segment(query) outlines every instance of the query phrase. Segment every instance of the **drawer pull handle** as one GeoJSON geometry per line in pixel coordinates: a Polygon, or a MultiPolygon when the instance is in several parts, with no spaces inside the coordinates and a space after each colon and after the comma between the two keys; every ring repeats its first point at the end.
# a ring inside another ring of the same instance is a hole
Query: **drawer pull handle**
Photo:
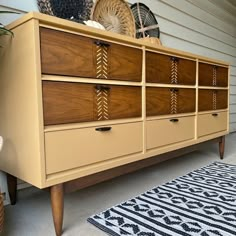
{"type": "Polygon", "coordinates": [[[212,116],[217,117],[219,115],[217,113],[213,113],[212,116]]]}
{"type": "Polygon", "coordinates": [[[169,119],[171,120],[169,121],[174,123],[179,121],[179,119],[169,119]]]}
{"type": "Polygon", "coordinates": [[[100,128],[96,128],[95,130],[101,132],[106,132],[111,130],[113,128],[111,127],[98,127],[100,128]]]}
{"type": "Polygon", "coordinates": [[[179,58],[173,56],[169,59],[174,62],[178,62],[179,60],[179,58]]]}
{"type": "Polygon", "coordinates": [[[101,85],[97,85],[96,84],[95,89],[100,90],[110,90],[110,87],[109,86],[101,85]]]}
{"type": "Polygon", "coordinates": [[[93,42],[98,46],[102,46],[109,47],[110,45],[111,44],[101,41],[97,40],[93,42]]]}

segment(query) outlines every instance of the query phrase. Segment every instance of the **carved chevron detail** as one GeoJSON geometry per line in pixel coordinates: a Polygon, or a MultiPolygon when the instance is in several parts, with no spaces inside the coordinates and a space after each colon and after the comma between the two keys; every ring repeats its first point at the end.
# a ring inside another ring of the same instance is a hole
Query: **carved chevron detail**
{"type": "Polygon", "coordinates": [[[96,89],[96,106],[97,110],[96,119],[99,120],[108,120],[109,118],[109,98],[108,100],[109,94],[109,90],[100,89],[96,89]]]}
{"type": "Polygon", "coordinates": [[[177,92],[175,90],[171,90],[171,95],[170,93],[171,98],[170,103],[171,101],[171,114],[176,114],[177,112],[178,97],[177,92]]]}
{"type": "Polygon", "coordinates": [[[96,78],[103,78],[107,79],[108,77],[108,48],[106,46],[102,45],[97,45],[96,48],[96,78]]]}
{"type": "Polygon", "coordinates": [[[214,65],[213,70],[213,86],[216,86],[217,84],[217,69],[214,65]]]}
{"type": "Polygon", "coordinates": [[[216,91],[213,91],[213,109],[216,110],[217,108],[217,96],[216,91]]]}
{"type": "Polygon", "coordinates": [[[178,82],[178,61],[174,59],[172,59],[171,62],[171,84],[177,84],[178,82]]]}

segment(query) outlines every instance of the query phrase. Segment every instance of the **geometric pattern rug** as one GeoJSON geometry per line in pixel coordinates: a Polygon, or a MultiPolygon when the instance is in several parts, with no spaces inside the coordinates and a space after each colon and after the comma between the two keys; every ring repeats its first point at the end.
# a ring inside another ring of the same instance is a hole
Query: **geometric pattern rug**
{"type": "Polygon", "coordinates": [[[179,235],[186,236],[192,236],[196,235],[205,236],[236,236],[236,166],[219,162],[215,162],[192,172],[155,188],[140,195],[93,216],[87,219],[89,222],[105,232],[109,235],[116,236],[155,236],[159,235],[166,236],[175,236],[179,235]]]}

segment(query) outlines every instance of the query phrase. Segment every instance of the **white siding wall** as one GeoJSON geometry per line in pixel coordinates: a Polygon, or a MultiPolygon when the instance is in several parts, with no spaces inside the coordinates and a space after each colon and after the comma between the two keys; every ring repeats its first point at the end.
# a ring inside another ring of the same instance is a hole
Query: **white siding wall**
{"type": "MultiPolygon", "coordinates": [[[[230,131],[236,131],[236,27],[236,15],[235,17],[236,8],[226,0],[144,0],[139,0],[148,6],[155,14],[159,23],[161,32],[161,40],[163,45],[174,48],[198,54],[205,56],[227,61],[231,63],[231,68],[230,75],[231,79],[230,100],[230,131]]],[[[37,4],[36,0],[26,0],[22,1],[8,0],[0,0],[0,10],[6,10],[6,9],[18,11],[19,13],[23,14],[29,11],[37,11],[37,4]]],[[[10,15],[0,15],[0,22],[6,24],[19,17],[20,15],[8,14],[10,15]]],[[[130,4],[137,2],[138,1],[128,0],[130,4]]]]}

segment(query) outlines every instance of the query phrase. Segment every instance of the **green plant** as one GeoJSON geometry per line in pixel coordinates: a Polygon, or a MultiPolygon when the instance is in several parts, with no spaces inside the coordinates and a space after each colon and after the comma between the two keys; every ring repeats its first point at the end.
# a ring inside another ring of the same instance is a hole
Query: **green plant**
{"type": "MultiPolygon", "coordinates": [[[[0,36],[5,35],[9,35],[13,36],[13,32],[10,30],[6,29],[4,25],[0,22],[0,36]]],[[[7,11],[0,11],[0,14],[5,14],[12,13],[19,14],[17,12],[7,11]]]]}

